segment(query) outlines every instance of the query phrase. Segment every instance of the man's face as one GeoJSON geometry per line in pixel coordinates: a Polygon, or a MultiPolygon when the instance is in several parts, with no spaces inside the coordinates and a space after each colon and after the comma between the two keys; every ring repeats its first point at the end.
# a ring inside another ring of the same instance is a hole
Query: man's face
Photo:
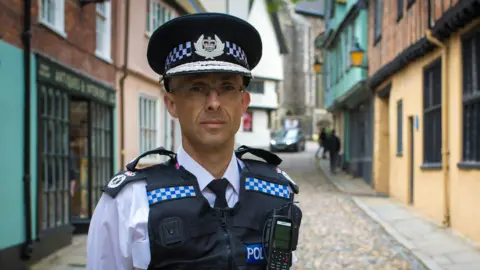
{"type": "Polygon", "coordinates": [[[224,73],[206,73],[193,75],[177,76],[170,78],[169,85],[171,92],[164,95],[164,100],[168,110],[172,117],[179,119],[183,135],[190,144],[196,145],[200,144],[203,147],[211,148],[220,147],[233,140],[235,134],[239,128],[241,117],[248,107],[250,100],[250,96],[248,92],[243,90],[243,77],[240,75],[224,73]]]}

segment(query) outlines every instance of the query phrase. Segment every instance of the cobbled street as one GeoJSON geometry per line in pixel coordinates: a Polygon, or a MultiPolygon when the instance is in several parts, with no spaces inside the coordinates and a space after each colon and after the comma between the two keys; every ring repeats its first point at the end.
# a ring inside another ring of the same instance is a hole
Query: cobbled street
{"type": "Polygon", "coordinates": [[[279,156],[284,160],[280,166],[300,187],[300,193],[296,199],[303,211],[303,215],[299,245],[296,253],[298,261],[293,269],[421,269],[426,269],[409,251],[399,244],[380,227],[377,223],[372,220],[359,208],[354,204],[349,195],[342,194],[328,181],[323,173],[318,167],[314,158],[316,144],[308,143],[306,152],[296,153],[280,153],[279,156]]]}

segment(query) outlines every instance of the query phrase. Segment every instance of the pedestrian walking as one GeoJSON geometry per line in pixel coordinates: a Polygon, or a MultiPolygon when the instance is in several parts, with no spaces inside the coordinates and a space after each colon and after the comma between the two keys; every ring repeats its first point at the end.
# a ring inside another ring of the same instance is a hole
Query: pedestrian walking
{"type": "Polygon", "coordinates": [[[321,154],[323,160],[324,159],[326,158],[325,153],[326,155],[325,143],[327,138],[326,129],[323,127],[320,132],[318,138],[319,147],[318,148],[315,154],[315,157],[318,158],[318,155],[321,154]]]}
{"type": "Polygon", "coordinates": [[[279,157],[265,150],[242,147],[234,151],[235,134],[238,130],[242,116],[250,104],[250,93],[245,90],[251,78],[251,70],[259,63],[262,53],[262,40],[256,29],[244,20],[229,15],[216,13],[199,13],[178,17],[160,26],[152,35],[148,45],[147,56],[151,69],[163,76],[165,106],[172,117],[179,119],[182,136],[182,144],[175,154],[160,147],[141,154],[108,182],[93,214],[89,229],[87,248],[87,270],[174,269],[266,269],[272,262],[281,267],[272,269],[287,269],[297,260],[292,252],[296,249],[301,218],[301,210],[294,203],[294,194],[298,192],[298,187],[285,172],[277,167],[281,162],[279,157]],[[151,154],[170,156],[168,162],[141,169],[135,168],[140,159],[151,154]],[[270,236],[278,239],[266,247],[264,243],[269,226],[284,226],[270,236]],[[281,222],[269,223],[273,213],[287,218],[281,222]],[[262,161],[241,158],[247,152],[266,160],[262,161]],[[266,254],[273,247],[276,253],[266,254]]]}
{"type": "Polygon", "coordinates": [[[331,133],[328,138],[327,141],[329,154],[330,162],[330,169],[333,174],[336,173],[336,169],[338,160],[339,153],[341,148],[341,143],[339,138],[336,134],[335,129],[332,129],[331,133]]]}

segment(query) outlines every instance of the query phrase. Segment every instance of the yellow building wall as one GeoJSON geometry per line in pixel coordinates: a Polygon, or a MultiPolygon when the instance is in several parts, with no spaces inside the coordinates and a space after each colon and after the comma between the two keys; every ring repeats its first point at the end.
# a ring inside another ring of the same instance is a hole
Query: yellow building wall
{"type": "Polygon", "coordinates": [[[390,151],[389,155],[390,165],[389,179],[390,195],[398,199],[404,203],[408,204],[410,196],[410,146],[411,142],[410,137],[410,124],[409,117],[413,118],[418,117],[418,130],[414,128],[414,150],[413,154],[414,160],[414,167],[413,205],[422,212],[439,222],[443,221],[443,190],[442,173],[440,169],[436,170],[423,170],[420,168],[423,162],[423,73],[425,66],[427,66],[441,55],[440,51],[435,51],[411,64],[391,77],[392,85],[390,95],[388,112],[389,118],[388,122],[389,128],[389,147],[390,151]],[[397,157],[397,102],[403,99],[403,128],[402,132],[403,142],[403,155],[397,157]]]}
{"type": "MultiPolygon", "coordinates": [[[[414,129],[414,186],[413,207],[440,223],[444,220],[444,180],[441,169],[431,170],[423,170],[419,167],[423,164],[423,140],[429,138],[423,138],[423,69],[441,56],[440,48],[435,51],[424,56],[392,76],[389,81],[392,85],[389,100],[382,100],[377,97],[375,103],[375,117],[374,134],[375,138],[374,153],[374,178],[376,190],[382,192],[387,189],[389,194],[406,204],[409,204],[410,162],[410,126],[409,117],[419,116],[418,130],[414,129]],[[397,102],[403,99],[403,156],[397,156],[397,102]],[[389,151],[383,151],[386,140],[389,144],[389,151]],[[388,110],[388,120],[381,114],[388,110]],[[384,129],[388,125],[388,131],[384,129]]],[[[480,176],[480,170],[459,169],[457,165],[462,159],[463,118],[462,113],[462,70],[461,35],[480,23],[480,19],[453,36],[445,42],[449,49],[447,73],[448,77],[448,138],[450,154],[449,159],[449,193],[450,219],[452,228],[475,241],[480,242],[480,176]]],[[[381,90],[384,85],[376,90],[381,90]]]]}
{"type": "Polygon", "coordinates": [[[463,118],[462,113],[462,76],[463,78],[462,63],[461,36],[476,25],[480,25],[480,20],[478,20],[457,34],[453,35],[449,42],[450,53],[448,66],[449,74],[449,134],[450,156],[449,160],[450,168],[449,175],[451,191],[450,207],[451,223],[452,228],[475,241],[480,242],[480,203],[480,170],[475,170],[459,169],[457,165],[462,159],[463,118]]]}

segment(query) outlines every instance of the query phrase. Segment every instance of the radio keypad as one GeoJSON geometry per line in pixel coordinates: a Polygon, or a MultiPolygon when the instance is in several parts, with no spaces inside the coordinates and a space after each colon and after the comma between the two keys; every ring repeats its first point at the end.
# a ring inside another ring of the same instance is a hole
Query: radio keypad
{"type": "Polygon", "coordinates": [[[271,268],[269,269],[282,270],[289,270],[289,253],[287,252],[276,250],[275,249],[273,253],[271,256],[271,268]]]}

